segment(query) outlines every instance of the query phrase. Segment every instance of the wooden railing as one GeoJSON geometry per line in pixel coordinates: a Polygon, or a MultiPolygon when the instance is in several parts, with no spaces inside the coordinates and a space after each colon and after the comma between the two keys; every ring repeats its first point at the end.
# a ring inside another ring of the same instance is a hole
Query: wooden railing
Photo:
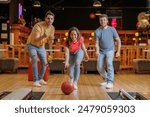
{"type": "Polygon", "coordinates": [[[133,46],[123,45],[121,48],[121,58],[120,56],[121,66],[120,65],[121,69],[128,68],[133,68],[133,59],[144,58],[142,59],[146,58],[146,55],[147,53],[143,51],[148,48],[146,47],[148,46],[133,46]]]}
{"type": "MultiPolygon", "coordinates": [[[[146,58],[146,54],[148,54],[143,50],[147,49],[147,46],[136,46],[122,45],[121,50],[121,55],[119,59],[120,59],[121,65],[121,69],[124,69],[133,68],[133,59],[142,58],[146,58]]],[[[15,57],[19,59],[19,67],[28,67],[29,59],[29,58],[26,46],[24,45],[5,45],[6,53],[6,57],[8,58],[15,57]]],[[[61,51],[56,51],[50,52],[50,55],[54,57],[52,58],[64,58],[64,53],[63,46],[58,46],[58,45],[56,46],[52,46],[52,49],[56,50],[60,50],[61,51]]],[[[94,46],[90,46],[88,50],[88,53],[90,58],[94,58],[96,57],[95,54],[95,48],[94,46]]]]}
{"type": "Polygon", "coordinates": [[[26,46],[24,45],[5,45],[6,52],[4,53],[6,53],[6,57],[9,58],[18,58],[19,60],[19,67],[28,67],[29,59],[29,58],[26,46]]]}

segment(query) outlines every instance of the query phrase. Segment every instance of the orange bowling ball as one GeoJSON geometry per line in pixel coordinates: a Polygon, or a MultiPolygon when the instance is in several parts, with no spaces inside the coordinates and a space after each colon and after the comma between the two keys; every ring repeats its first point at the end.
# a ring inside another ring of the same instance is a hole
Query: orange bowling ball
{"type": "Polygon", "coordinates": [[[66,81],[62,83],[61,88],[62,92],[66,95],[67,95],[71,94],[74,90],[74,86],[73,83],[70,82],[70,81],[66,81]]]}

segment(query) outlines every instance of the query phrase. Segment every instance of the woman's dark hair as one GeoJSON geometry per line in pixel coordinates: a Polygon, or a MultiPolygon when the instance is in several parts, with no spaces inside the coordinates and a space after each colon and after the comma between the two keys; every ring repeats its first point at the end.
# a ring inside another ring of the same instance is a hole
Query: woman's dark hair
{"type": "Polygon", "coordinates": [[[67,45],[69,48],[70,44],[70,43],[72,40],[70,36],[70,35],[72,31],[76,31],[77,33],[77,38],[78,42],[81,36],[79,29],[76,27],[71,27],[69,30],[68,34],[67,45]]]}
{"type": "Polygon", "coordinates": [[[46,12],[45,17],[49,16],[47,15],[53,15],[51,16],[55,17],[54,13],[49,10],[49,11],[46,12]]]}

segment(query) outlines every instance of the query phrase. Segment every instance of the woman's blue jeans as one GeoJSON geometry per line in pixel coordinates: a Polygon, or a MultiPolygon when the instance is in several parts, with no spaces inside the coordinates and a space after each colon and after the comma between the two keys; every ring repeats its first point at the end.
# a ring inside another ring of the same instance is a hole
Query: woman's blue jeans
{"type": "Polygon", "coordinates": [[[110,50],[112,51],[100,52],[100,53],[98,57],[97,63],[97,67],[98,71],[100,74],[105,80],[105,82],[109,83],[113,83],[114,81],[114,71],[113,62],[114,54],[114,50],[110,50]]]}
{"type": "Polygon", "coordinates": [[[82,49],[81,49],[75,53],[70,53],[69,62],[70,66],[69,67],[69,74],[70,78],[73,82],[77,82],[79,78],[80,72],[80,65],[83,59],[84,55],[84,53],[82,49]]]}
{"type": "Polygon", "coordinates": [[[32,45],[27,45],[28,50],[30,58],[31,58],[32,62],[32,69],[33,73],[34,81],[35,82],[43,78],[46,70],[47,59],[46,58],[46,53],[45,48],[39,48],[32,45]],[[38,63],[37,65],[38,61],[38,57],[40,60],[41,64],[40,73],[38,73],[38,63]]]}

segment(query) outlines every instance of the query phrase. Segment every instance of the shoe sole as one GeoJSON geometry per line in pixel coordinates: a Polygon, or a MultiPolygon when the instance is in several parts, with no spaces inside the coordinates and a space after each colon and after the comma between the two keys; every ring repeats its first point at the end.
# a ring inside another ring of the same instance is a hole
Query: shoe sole
{"type": "Polygon", "coordinates": [[[106,85],[106,89],[112,89],[113,87],[114,86],[110,87],[107,87],[106,85]]]}
{"type": "Polygon", "coordinates": [[[42,83],[38,82],[42,85],[47,85],[47,83],[42,83]]]}
{"type": "Polygon", "coordinates": [[[36,87],[41,87],[41,85],[33,85],[36,87]]]}

